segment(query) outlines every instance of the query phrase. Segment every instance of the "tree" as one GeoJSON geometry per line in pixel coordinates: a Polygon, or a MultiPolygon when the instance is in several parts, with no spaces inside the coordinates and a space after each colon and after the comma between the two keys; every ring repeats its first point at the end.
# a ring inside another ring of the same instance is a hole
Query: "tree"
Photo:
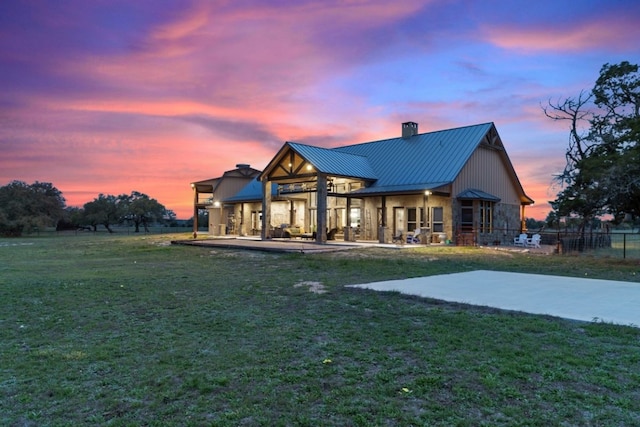
{"type": "Polygon", "coordinates": [[[525,221],[525,225],[527,230],[539,230],[539,231],[543,230],[546,224],[544,221],[539,221],[533,218],[526,218],[525,221]]]}
{"type": "Polygon", "coordinates": [[[609,212],[618,221],[627,214],[640,215],[640,150],[638,142],[640,138],[640,76],[637,65],[624,62],[616,65],[604,64],[591,93],[581,92],[578,97],[552,103],[543,108],[545,115],[554,120],[569,121],[569,145],[566,151],[566,165],[564,170],[556,179],[564,188],[551,203],[558,216],[577,216],[582,219],[581,230],[595,218],[609,212]]]}
{"type": "Polygon", "coordinates": [[[24,230],[35,228],[42,228],[56,225],[57,221],[61,218],[66,204],[61,192],[50,183],[41,182],[37,181],[30,185],[22,181],[15,180],[4,187],[0,187],[0,235],[7,236],[21,236],[24,230]]]}
{"type": "Polygon", "coordinates": [[[133,190],[130,195],[122,195],[118,197],[123,207],[123,219],[133,222],[135,226],[135,232],[140,232],[140,224],[144,227],[145,232],[149,231],[148,227],[150,223],[157,222],[163,222],[170,219],[173,212],[169,211],[155,199],[151,198],[147,195],[133,190]]]}
{"type": "Polygon", "coordinates": [[[98,225],[103,225],[109,233],[113,233],[111,226],[121,221],[123,211],[118,197],[111,195],[105,195],[101,193],[96,199],[84,205],[84,220],[96,231],[98,225]]]}

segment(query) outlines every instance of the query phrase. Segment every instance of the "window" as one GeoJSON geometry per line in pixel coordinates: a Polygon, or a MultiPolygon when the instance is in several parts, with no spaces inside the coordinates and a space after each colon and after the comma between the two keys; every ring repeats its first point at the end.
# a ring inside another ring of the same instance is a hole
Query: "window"
{"type": "Polygon", "coordinates": [[[439,233],[444,232],[443,213],[443,208],[441,207],[435,207],[433,208],[432,209],[432,231],[435,233],[439,233]]]}
{"type": "Polygon", "coordinates": [[[493,232],[493,207],[494,203],[487,201],[480,201],[480,222],[479,227],[481,233],[489,233],[493,232]]]}
{"type": "Polygon", "coordinates": [[[251,214],[251,219],[252,229],[254,232],[262,229],[262,211],[252,211],[251,214]]]}
{"type": "Polygon", "coordinates": [[[417,227],[417,209],[415,208],[408,208],[407,211],[407,231],[412,231],[416,229],[417,227]]]}
{"type": "Polygon", "coordinates": [[[461,232],[473,232],[473,200],[461,200],[461,232]]]}
{"type": "Polygon", "coordinates": [[[361,220],[361,209],[359,208],[351,208],[351,210],[349,214],[349,223],[351,228],[359,229],[360,228],[361,220]]]}

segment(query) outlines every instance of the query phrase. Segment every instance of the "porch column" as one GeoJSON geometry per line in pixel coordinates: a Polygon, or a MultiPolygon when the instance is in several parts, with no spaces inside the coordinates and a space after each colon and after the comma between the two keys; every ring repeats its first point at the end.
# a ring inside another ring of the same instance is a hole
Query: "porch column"
{"type": "MultiPolygon", "coordinates": [[[[346,220],[347,224],[345,228],[344,237],[344,241],[355,241],[355,235],[354,231],[351,227],[351,218],[350,214],[351,210],[351,197],[346,198],[346,220]]],[[[364,229],[365,225],[361,218],[362,229],[364,229]]]]}
{"type": "Polygon", "coordinates": [[[379,243],[386,243],[386,237],[387,219],[386,200],[386,196],[381,196],[381,222],[378,233],[379,243]]]}
{"type": "Polygon", "coordinates": [[[521,205],[521,224],[520,231],[522,232],[526,232],[526,228],[525,211],[525,204],[521,205]]]}
{"type": "Polygon", "coordinates": [[[191,184],[194,191],[194,209],[193,230],[193,237],[195,238],[197,237],[198,227],[198,199],[199,197],[197,188],[195,184],[191,184]]]}
{"type": "Polygon", "coordinates": [[[263,193],[262,204],[262,220],[261,239],[263,240],[272,238],[271,233],[271,183],[266,177],[262,182],[262,189],[263,193]]]}
{"type": "Polygon", "coordinates": [[[316,243],[326,243],[327,239],[327,220],[326,216],[327,206],[327,178],[326,174],[318,173],[317,176],[317,227],[316,243]]]}
{"type": "Polygon", "coordinates": [[[246,235],[244,219],[244,211],[245,205],[244,203],[240,203],[240,209],[239,214],[240,212],[239,225],[238,233],[241,237],[242,236],[246,235]]]}
{"type": "Polygon", "coordinates": [[[290,200],[289,215],[289,222],[290,226],[292,226],[296,225],[295,222],[295,209],[294,200],[290,200]]]}

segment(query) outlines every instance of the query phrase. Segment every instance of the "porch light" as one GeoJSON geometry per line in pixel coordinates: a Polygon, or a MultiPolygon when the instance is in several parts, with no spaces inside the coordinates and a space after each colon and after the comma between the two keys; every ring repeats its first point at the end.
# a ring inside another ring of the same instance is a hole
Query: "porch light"
{"type": "Polygon", "coordinates": [[[311,166],[310,164],[306,166],[306,168],[309,172],[310,171],[312,170],[312,164],[311,166]]]}
{"type": "Polygon", "coordinates": [[[428,190],[427,190],[424,192],[425,196],[428,196],[432,194],[432,192],[428,190]]]}
{"type": "Polygon", "coordinates": [[[217,208],[221,206],[220,201],[215,201],[214,203],[214,207],[216,207],[217,208]]]}

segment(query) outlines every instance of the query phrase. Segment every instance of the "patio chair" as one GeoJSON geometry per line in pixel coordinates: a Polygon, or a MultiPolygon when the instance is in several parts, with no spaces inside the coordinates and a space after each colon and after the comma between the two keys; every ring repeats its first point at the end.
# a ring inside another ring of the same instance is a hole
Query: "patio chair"
{"type": "Polygon", "coordinates": [[[523,233],[519,235],[519,237],[514,238],[514,246],[519,246],[526,247],[527,245],[527,234],[525,233],[523,233]]]}
{"type": "Polygon", "coordinates": [[[526,246],[537,248],[540,248],[541,236],[540,234],[534,234],[532,237],[527,239],[526,242],[526,246]]]}
{"type": "Polygon", "coordinates": [[[337,228],[333,228],[328,232],[327,236],[327,240],[335,240],[335,236],[337,232],[337,228]]]}
{"type": "Polygon", "coordinates": [[[407,243],[412,244],[420,243],[420,235],[421,231],[420,228],[416,228],[413,233],[409,233],[407,236],[407,243]]]}

